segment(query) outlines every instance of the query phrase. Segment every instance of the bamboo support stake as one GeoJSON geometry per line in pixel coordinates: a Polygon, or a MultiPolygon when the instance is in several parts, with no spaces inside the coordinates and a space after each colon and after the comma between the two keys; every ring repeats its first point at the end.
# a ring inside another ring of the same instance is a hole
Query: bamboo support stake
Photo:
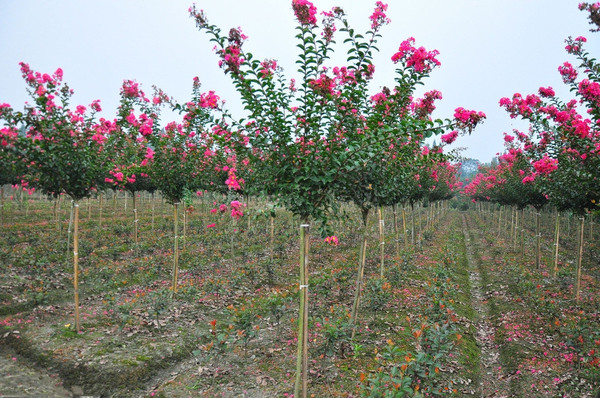
{"type": "Polygon", "coordinates": [[[405,249],[408,249],[408,234],[407,232],[406,213],[404,205],[402,208],[402,219],[403,229],[404,243],[405,249]]]}
{"type": "Polygon", "coordinates": [[[524,207],[521,211],[521,258],[524,259],[525,249],[525,243],[524,245],[525,239],[525,231],[526,233],[525,224],[525,211],[524,207]]]}
{"type": "Polygon", "coordinates": [[[369,209],[367,209],[362,211],[363,225],[363,238],[359,254],[359,264],[357,276],[357,280],[354,300],[351,315],[351,323],[353,326],[353,330],[351,338],[354,339],[359,306],[364,283],[364,272],[366,260],[366,253],[368,237],[368,221],[369,209]]]}
{"type": "Polygon", "coordinates": [[[172,291],[174,296],[177,291],[178,275],[178,256],[179,258],[178,245],[178,203],[174,203],[174,208],[173,212],[174,218],[174,261],[172,281],[172,291]]]}
{"type": "Polygon", "coordinates": [[[138,240],[138,224],[139,220],[138,219],[137,206],[135,192],[132,193],[133,205],[134,225],[134,239],[136,251],[137,251],[139,241],[138,240]]]}
{"type": "Polygon", "coordinates": [[[556,214],[555,227],[554,251],[554,264],[553,271],[554,277],[556,277],[558,273],[558,258],[559,250],[560,228],[560,213],[557,210],[556,214]]]}
{"type": "Polygon", "coordinates": [[[308,372],[308,353],[307,349],[308,337],[308,267],[309,235],[309,224],[302,224],[300,228],[300,280],[299,291],[300,301],[298,339],[298,346],[296,366],[296,374],[294,390],[294,397],[300,397],[300,392],[302,389],[302,397],[307,398],[308,372]]]}
{"type": "Polygon", "coordinates": [[[184,204],[183,219],[183,232],[181,250],[182,253],[185,252],[186,244],[187,224],[188,222],[187,210],[186,206],[184,204]]]}
{"type": "Polygon", "coordinates": [[[270,217],[270,257],[271,261],[273,260],[274,250],[274,220],[275,218],[272,214],[270,217]]]}
{"type": "Polygon", "coordinates": [[[154,191],[151,195],[152,205],[152,209],[151,224],[151,228],[153,232],[154,230],[155,210],[155,198],[154,191]]]}
{"type": "Polygon", "coordinates": [[[415,243],[415,214],[414,205],[415,204],[411,203],[411,217],[412,221],[411,232],[411,243],[414,247],[415,243]]]}
{"type": "Polygon", "coordinates": [[[68,261],[69,255],[70,245],[71,233],[73,225],[74,219],[74,206],[75,202],[72,200],[71,202],[70,219],[69,218],[68,232],[66,258],[68,261]]]}
{"type": "Polygon", "coordinates": [[[579,240],[578,255],[577,260],[576,283],[576,301],[580,301],[581,282],[582,266],[583,253],[584,241],[584,228],[585,218],[580,216],[579,240]]]}
{"type": "Polygon", "coordinates": [[[514,227],[513,246],[513,247],[516,252],[517,247],[518,237],[519,219],[518,214],[518,209],[515,209],[514,227]]]}
{"type": "Polygon", "coordinates": [[[378,209],[379,226],[380,260],[380,278],[383,279],[384,277],[384,269],[385,249],[385,239],[384,232],[385,221],[384,221],[382,208],[381,205],[378,209]]]}
{"type": "Polygon", "coordinates": [[[398,222],[397,217],[397,206],[395,203],[392,208],[393,208],[393,216],[394,230],[395,240],[396,256],[398,259],[400,255],[399,238],[398,222]]]}
{"type": "Polygon", "coordinates": [[[536,269],[540,270],[541,264],[541,219],[540,221],[541,215],[539,211],[536,214],[536,260],[535,258],[536,265],[536,269]]]}
{"type": "Polygon", "coordinates": [[[0,186],[0,227],[3,227],[4,225],[4,202],[5,204],[4,197],[4,187],[2,186],[0,186]]]}
{"type": "Polygon", "coordinates": [[[103,196],[102,191],[99,196],[99,226],[102,227],[102,219],[103,201],[103,196]]]}
{"type": "Polygon", "coordinates": [[[76,329],[79,334],[80,330],[80,322],[79,299],[79,291],[78,287],[79,283],[79,276],[78,278],[79,271],[78,262],[79,264],[78,243],[78,237],[79,215],[79,205],[76,201],[73,206],[75,211],[74,220],[73,248],[74,274],[74,295],[75,307],[76,329]]]}
{"type": "Polygon", "coordinates": [[[418,243],[420,248],[422,247],[423,231],[423,226],[422,228],[423,221],[422,223],[423,212],[420,210],[422,210],[422,206],[419,206],[419,210],[418,215],[419,213],[418,222],[418,230],[419,228],[418,235],[418,243]]]}

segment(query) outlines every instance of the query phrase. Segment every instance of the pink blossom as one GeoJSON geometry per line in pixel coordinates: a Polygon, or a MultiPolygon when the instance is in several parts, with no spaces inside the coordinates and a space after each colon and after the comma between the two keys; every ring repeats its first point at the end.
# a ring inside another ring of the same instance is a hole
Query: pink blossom
{"type": "Polygon", "coordinates": [[[458,136],[458,131],[455,130],[441,136],[441,139],[444,143],[449,144],[453,143],[457,138],[458,136]]]}
{"type": "Polygon", "coordinates": [[[372,22],[371,29],[378,30],[382,25],[390,23],[390,19],[386,16],[385,11],[387,11],[388,5],[384,4],[380,1],[376,1],[376,7],[373,13],[369,18],[372,22]]]}
{"type": "Polygon", "coordinates": [[[578,73],[577,72],[569,62],[564,62],[563,65],[559,66],[558,69],[559,73],[561,74],[562,78],[565,83],[569,83],[574,82],[578,75],[578,73]]]}
{"type": "Polygon", "coordinates": [[[310,25],[315,26],[317,23],[316,15],[317,11],[316,7],[308,0],[292,0],[292,6],[295,15],[301,25],[310,25]]]}
{"type": "Polygon", "coordinates": [[[392,60],[394,63],[403,62],[408,68],[412,68],[418,72],[430,72],[434,67],[442,65],[435,57],[440,53],[436,50],[428,51],[423,47],[417,48],[413,46],[415,39],[411,37],[402,42],[397,53],[392,56],[392,60]]]}
{"type": "Polygon", "coordinates": [[[544,157],[537,161],[533,163],[533,166],[538,173],[546,175],[550,174],[553,171],[558,169],[558,160],[550,158],[545,154],[544,157]]]}
{"type": "Polygon", "coordinates": [[[555,92],[552,87],[546,87],[548,88],[540,87],[538,91],[541,96],[550,98],[555,96],[555,92]]]}
{"type": "Polygon", "coordinates": [[[217,225],[214,223],[210,223],[212,224],[208,224],[207,227],[208,228],[213,228],[217,225]]]}
{"type": "Polygon", "coordinates": [[[336,246],[339,244],[339,240],[337,236],[333,235],[325,238],[325,242],[330,245],[335,246],[336,246]]]}

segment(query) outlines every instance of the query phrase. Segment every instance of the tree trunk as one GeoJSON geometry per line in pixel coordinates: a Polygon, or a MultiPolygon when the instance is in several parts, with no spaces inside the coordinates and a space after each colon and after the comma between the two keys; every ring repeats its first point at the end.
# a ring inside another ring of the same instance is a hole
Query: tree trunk
{"type": "Polygon", "coordinates": [[[300,300],[299,317],[298,344],[296,368],[296,374],[294,390],[294,397],[300,397],[301,390],[303,398],[307,398],[308,370],[308,350],[307,346],[308,340],[308,260],[310,236],[310,228],[309,224],[302,224],[300,227],[300,281],[299,290],[300,300]]]}
{"type": "Polygon", "coordinates": [[[172,285],[173,297],[177,291],[178,277],[178,259],[179,255],[178,246],[178,203],[174,203],[174,213],[173,211],[174,219],[174,262],[172,280],[172,285]]]}
{"type": "Polygon", "coordinates": [[[99,196],[99,226],[102,227],[102,219],[103,201],[103,196],[102,191],[99,196]]]}
{"type": "Polygon", "coordinates": [[[402,214],[403,232],[405,249],[408,249],[408,237],[406,221],[406,213],[404,205],[402,208],[402,214]]]}
{"type": "Polygon", "coordinates": [[[152,209],[151,224],[151,228],[153,232],[154,230],[155,212],[155,196],[154,191],[151,195],[152,205],[152,209]]]}
{"type": "Polygon", "coordinates": [[[384,232],[385,234],[384,225],[384,221],[382,208],[381,205],[378,209],[379,227],[379,233],[380,255],[380,278],[383,279],[384,277],[384,269],[385,249],[385,239],[384,232]]]}
{"type": "Polygon", "coordinates": [[[133,205],[134,225],[134,239],[136,251],[137,251],[138,245],[138,218],[137,209],[136,196],[135,192],[132,192],[133,205]]]}
{"type": "Polygon", "coordinates": [[[75,309],[76,329],[79,334],[80,330],[80,322],[79,299],[79,292],[78,288],[79,282],[79,269],[78,265],[79,261],[78,247],[78,243],[79,209],[79,205],[76,201],[73,206],[74,206],[74,223],[73,246],[74,280],[74,299],[75,309]]]}
{"type": "Polygon", "coordinates": [[[581,282],[582,266],[583,251],[584,243],[584,231],[585,217],[580,217],[579,240],[579,244],[577,260],[576,283],[576,301],[580,301],[581,282]]]}
{"type": "Polygon", "coordinates": [[[555,227],[554,251],[554,264],[553,271],[554,277],[557,277],[558,271],[558,260],[559,250],[560,228],[560,213],[557,210],[556,214],[555,227]]]}
{"type": "Polygon", "coordinates": [[[368,235],[368,221],[369,209],[362,209],[363,233],[363,238],[359,254],[359,264],[357,276],[357,280],[354,300],[351,315],[351,324],[354,326],[352,334],[352,339],[354,338],[360,300],[364,283],[364,271],[366,259],[366,254],[368,235]]]}
{"type": "Polygon", "coordinates": [[[4,187],[2,186],[0,186],[0,227],[3,227],[4,225],[4,203],[5,205],[4,196],[4,187]]]}
{"type": "Polygon", "coordinates": [[[541,264],[541,231],[541,227],[540,222],[541,215],[539,211],[539,209],[536,213],[536,261],[535,259],[536,265],[536,269],[540,270],[541,264]]]}
{"type": "Polygon", "coordinates": [[[394,226],[395,242],[396,254],[396,258],[399,258],[400,254],[399,239],[398,222],[397,217],[397,206],[395,203],[393,206],[393,220],[394,226]]]}
{"type": "Polygon", "coordinates": [[[414,247],[415,243],[415,216],[414,203],[411,203],[411,213],[412,213],[411,217],[412,221],[411,234],[411,242],[414,247]]]}

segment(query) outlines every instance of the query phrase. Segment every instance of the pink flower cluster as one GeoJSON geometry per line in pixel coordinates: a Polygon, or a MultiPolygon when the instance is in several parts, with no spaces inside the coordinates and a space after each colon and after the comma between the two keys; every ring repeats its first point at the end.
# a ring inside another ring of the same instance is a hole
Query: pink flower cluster
{"type": "Polygon", "coordinates": [[[275,60],[266,60],[262,62],[261,63],[261,69],[259,72],[261,77],[264,78],[268,78],[272,77],[274,73],[277,69],[277,61],[275,60]]]}
{"type": "Polygon", "coordinates": [[[200,100],[198,104],[201,108],[207,108],[214,109],[218,107],[219,97],[213,90],[212,90],[207,93],[202,93],[200,97],[200,100]]]}
{"type": "Polygon", "coordinates": [[[311,2],[307,0],[292,0],[292,7],[295,15],[301,25],[308,25],[315,26],[317,23],[317,17],[316,19],[317,10],[315,6],[311,2]]]}
{"type": "Polygon", "coordinates": [[[4,128],[0,129],[0,145],[5,147],[9,145],[11,142],[17,138],[18,134],[16,130],[11,128],[4,128]]]}
{"type": "Polygon", "coordinates": [[[580,36],[574,39],[574,40],[570,37],[566,40],[567,44],[565,48],[568,53],[576,55],[581,53],[582,49],[582,44],[588,41],[587,40],[584,36],[580,36]]]}
{"type": "Polygon", "coordinates": [[[431,90],[433,91],[426,92],[423,99],[418,99],[411,103],[411,109],[414,114],[421,118],[428,117],[436,108],[434,104],[435,100],[442,100],[442,93],[437,90],[431,90]]]}
{"type": "Polygon", "coordinates": [[[465,127],[469,129],[473,128],[486,117],[485,113],[465,109],[461,107],[455,109],[454,117],[462,126],[460,127],[465,127]]]}
{"type": "Polygon", "coordinates": [[[371,29],[377,31],[382,25],[391,23],[390,19],[386,16],[385,11],[387,11],[388,5],[384,4],[380,1],[376,1],[376,7],[373,13],[369,18],[371,21],[371,29]]]}
{"type": "Polygon", "coordinates": [[[231,211],[231,217],[237,220],[239,220],[243,215],[242,208],[243,206],[239,201],[235,200],[230,203],[231,211]]]}
{"type": "Polygon", "coordinates": [[[600,106],[600,84],[596,82],[593,82],[587,79],[584,79],[579,83],[578,90],[582,97],[589,101],[597,107],[600,106]]]}
{"type": "Polygon", "coordinates": [[[551,98],[555,96],[555,92],[552,87],[546,87],[548,88],[540,87],[538,91],[541,97],[551,98]]]}
{"type": "Polygon", "coordinates": [[[578,74],[574,67],[568,62],[564,62],[560,67],[559,65],[558,70],[561,76],[562,76],[563,82],[567,84],[575,81],[578,75],[578,74]]]}
{"type": "Polygon", "coordinates": [[[326,243],[332,246],[336,246],[339,244],[339,240],[337,236],[333,235],[325,238],[325,243],[326,243]]]}
{"type": "Polygon", "coordinates": [[[318,79],[314,79],[311,81],[309,81],[309,84],[314,91],[318,94],[322,96],[333,95],[334,93],[334,88],[336,87],[335,80],[323,73],[318,79]]]}
{"type": "Polygon", "coordinates": [[[138,83],[132,80],[127,80],[123,82],[122,89],[122,93],[125,97],[136,98],[137,98],[144,95],[140,92],[138,83]]]}
{"type": "Polygon", "coordinates": [[[226,71],[230,71],[234,73],[239,73],[240,65],[244,62],[244,58],[241,57],[241,48],[236,45],[230,45],[220,52],[222,58],[219,62],[219,67],[225,67],[226,71]]]}
{"type": "Polygon", "coordinates": [[[441,136],[442,143],[443,142],[450,145],[452,143],[457,139],[458,135],[458,131],[455,130],[441,136]]]}
{"type": "Polygon", "coordinates": [[[551,158],[545,155],[541,159],[533,163],[533,166],[538,173],[546,175],[550,174],[553,171],[558,169],[558,160],[551,158]]]}
{"type": "Polygon", "coordinates": [[[409,68],[413,68],[416,72],[423,73],[429,73],[434,67],[442,65],[435,57],[440,53],[436,50],[428,51],[423,47],[416,48],[413,44],[415,43],[415,39],[411,37],[402,42],[397,53],[392,56],[392,61],[395,63],[402,62],[409,68]]]}

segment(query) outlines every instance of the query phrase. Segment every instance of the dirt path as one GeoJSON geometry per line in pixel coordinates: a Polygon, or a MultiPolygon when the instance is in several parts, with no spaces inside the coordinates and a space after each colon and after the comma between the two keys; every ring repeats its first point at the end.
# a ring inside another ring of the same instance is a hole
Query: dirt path
{"type": "Polygon", "coordinates": [[[0,397],[6,398],[15,397],[43,397],[48,398],[71,397],[75,394],[61,387],[62,383],[58,377],[39,370],[28,365],[13,352],[7,349],[0,350],[0,397]]]}
{"type": "Polygon", "coordinates": [[[488,286],[484,286],[482,281],[481,272],[483,265],[475,255],[475,250],[483,250],[481,237],[477,235],[477,231],[470,230],[465,215],[462,216],[463,233],[465,238],[466,252],[469,265],[472,299],[472,306],[478,315],[476,323],[477,334],[476,338],[480,351],[481,374],[479,393],[482,398],[498,398],[509,397],[509,386],[507,382],[503,380],[503,376],[499,359],[500,354],[497,346],[494,340],[495,332],[495,327],[490,321],[490,312],[487,305],[488,291],[488,286]]]}

